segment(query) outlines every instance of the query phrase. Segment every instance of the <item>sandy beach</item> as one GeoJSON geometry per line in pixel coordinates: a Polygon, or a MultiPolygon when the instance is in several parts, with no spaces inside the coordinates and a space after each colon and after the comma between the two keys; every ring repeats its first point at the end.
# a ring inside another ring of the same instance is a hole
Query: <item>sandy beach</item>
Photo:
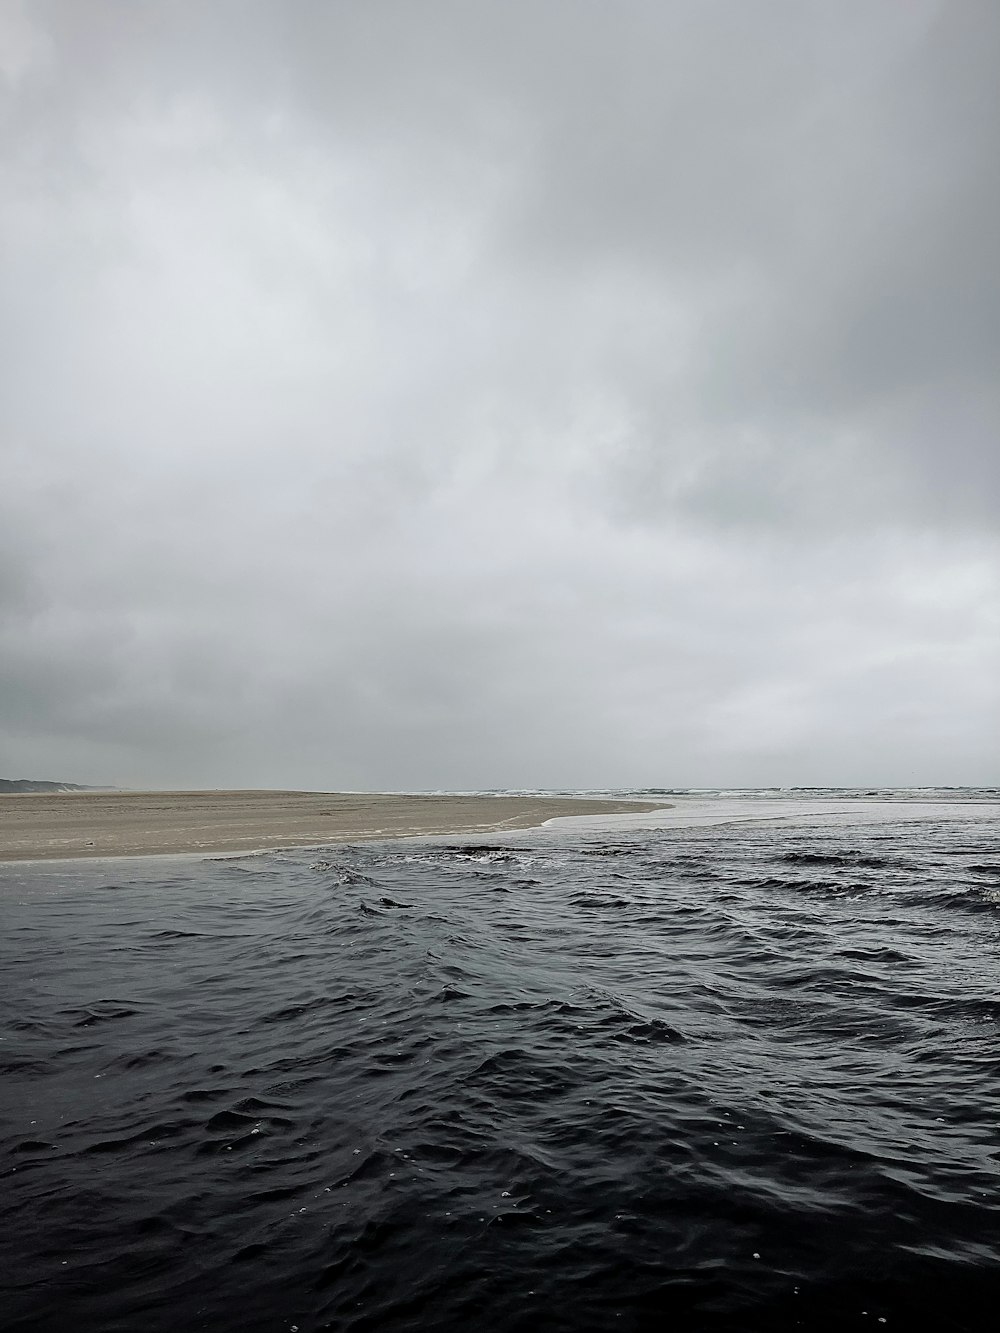
{"type": "Polygon", "coordinates": [[[550,797],[310,793],[278,791],[198,791],[190,792],[76,792],[0,795],[0,861],[189,853],[229,853],[390,837],[460,834],[530,828],[558,816],[634,813],[658,808],[657,803],[550,797]]]}

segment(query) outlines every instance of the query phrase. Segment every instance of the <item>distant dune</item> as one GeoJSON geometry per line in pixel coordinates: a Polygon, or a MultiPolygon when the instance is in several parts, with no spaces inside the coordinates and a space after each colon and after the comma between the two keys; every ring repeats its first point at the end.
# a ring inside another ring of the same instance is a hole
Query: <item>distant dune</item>
{"type": "Polygon", "coordinates": [[[50,792],[59,792],[101,790],[103,789],[84,786],[77,784],[62,782],[21,779],[14,780],[0,779],[0,794],[50,792]]]}

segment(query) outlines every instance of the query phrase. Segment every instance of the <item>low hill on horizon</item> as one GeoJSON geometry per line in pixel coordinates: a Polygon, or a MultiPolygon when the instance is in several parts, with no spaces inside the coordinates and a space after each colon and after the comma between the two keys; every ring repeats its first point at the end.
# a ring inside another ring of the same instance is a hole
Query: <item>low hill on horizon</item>
{"type": "Polygon", "coordinates": [[[73,783],[23,779],[14,780],[0,779],[0,794],[60,792],[109,790],[106,788],[87,786],[73,783]]]}

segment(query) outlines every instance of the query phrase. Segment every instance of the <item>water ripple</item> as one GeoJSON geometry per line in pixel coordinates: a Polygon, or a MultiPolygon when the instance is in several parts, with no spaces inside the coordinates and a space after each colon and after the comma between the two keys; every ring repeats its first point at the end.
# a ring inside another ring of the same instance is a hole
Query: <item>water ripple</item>
{"type": "Polygon", "coordinates": [[[779,824],[369,846],[176,864],[134,863],[112,881],[97,864],[33,876],[22,866],[5,900],[2,1201],[7,1257],[2,1294],[7,1330],[459,1330],[724,1330],[900,1327],[981,1328],[977,1303],[1000,1294],[1000,1066],[999,1062],[1000,836],[987,806],[963,822],[779,824]]]}

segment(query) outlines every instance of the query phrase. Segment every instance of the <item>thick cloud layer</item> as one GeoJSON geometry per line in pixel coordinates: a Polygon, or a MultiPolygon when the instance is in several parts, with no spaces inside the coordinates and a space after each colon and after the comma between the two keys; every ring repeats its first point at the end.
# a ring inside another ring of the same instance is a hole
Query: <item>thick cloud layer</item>
{"type": "Polygon", "coordinates": [[[7,0],[0,12],[3,178],[0,225],[0,773],[130,785],[283,785],[324,788],[996,782],[1000,735],[1000,162],[993,142],[1000,119],[1000,8],[989,0],[816,3],[730,0],[325,2],[153,0],[7,0]]]}

